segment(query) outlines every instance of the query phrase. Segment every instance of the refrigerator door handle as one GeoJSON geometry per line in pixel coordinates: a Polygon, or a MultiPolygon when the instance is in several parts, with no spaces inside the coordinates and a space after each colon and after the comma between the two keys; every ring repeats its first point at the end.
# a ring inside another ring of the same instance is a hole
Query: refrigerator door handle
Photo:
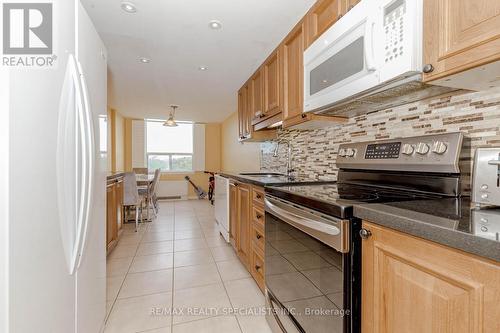
{"type": "Polygon", "coordinates": [[[87,235],[87,229],[92,199],[94,167],[94,140],[93,121],[84,80],[79,66],[74,56],[69,55],[65,79],[59,107],[56,165],[57,193],[60,228],[63,248],[67,262],[69,273],[74,274],[80,263],[81,256],[83,252],[87,235]]]}
{"type": "Polygon", "coordinates": [[[82,96],[82,106],[83,104],[82,114],[85,126],[83,133],[83,140],[85,149],[82,155],[85,160],[82,179],[82,183],[84,184],[82,200],[82,217],[80,227],[80,234],[79,241],[76,248],[77,256],[76,269],[80,266],[81,259],[83,255],[87,239],[89,221],[90,217],[90,209],[93,197],[93,189],[95,165],[95,142],[93,122],[92,112],[89,99],[85,78],[80,63],[77,62],[79,78],[82,96]]]}
{"type": "Polygon", "coordinates": [[[83,105],[81,89],[76,61],[73,55],[69,55],[67,63],[65,78],[62,89],[59,108],[56,160],[56,174],[57,198],[62,244],[70,275],[74,274],[78,257],[78,248],[81,236],[82,207],[81,203],[83,196],[81,170],[86,168],[84,160],[81,156],[84,126],[82,113],[83,105]]]}

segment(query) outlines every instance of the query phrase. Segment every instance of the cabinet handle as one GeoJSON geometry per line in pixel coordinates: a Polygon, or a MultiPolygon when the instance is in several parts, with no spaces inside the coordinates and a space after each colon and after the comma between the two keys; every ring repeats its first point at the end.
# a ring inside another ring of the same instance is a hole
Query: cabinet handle
{"type": "Polygon", "coordinates": [[[262,217],[262,215],[261,214],[257,214],[256,217],[257,219],[261,219],[262,217]]]}
{"type": "Polygon", "coordinates": [[[256,272],[257,270],[258,272],[261,268],[261,266],[257,265],[255,265],[256,272]]]}
{"type": "Polygon", "coordinates": [[[263,197],[259,194],[257,194],[256,197],[257,199],[261,199],[263,197]]]}
{"type": "Polygon", "coordinates": [[[262,235],[258,234],[256,234],[256,237],[259,241],[262,237],[262,235]]]}
{"type": "Polygon", "coordinates": [[[302,114],[301,116],[302,118],[306,118],[308,116],[306,114],[302,114]]]}
{"type": "Polygon", "coordinates": [[[259,117],[261,118],[263,118],[267,115],[263,114],[260,114],[259,117]]]}
{"type": "Polygon", "coordinates": [[[372,235],[371,231],[363,228],[359,232],[360,237],[363,239],[367,239],[372,235]]]}
{"type": "Polygon", "coordinates": [[[431,64],[426,64],[425,66],[424,64],[423,71],[425,73],[430,73],[434,71],[434,66],[431,64]]]}

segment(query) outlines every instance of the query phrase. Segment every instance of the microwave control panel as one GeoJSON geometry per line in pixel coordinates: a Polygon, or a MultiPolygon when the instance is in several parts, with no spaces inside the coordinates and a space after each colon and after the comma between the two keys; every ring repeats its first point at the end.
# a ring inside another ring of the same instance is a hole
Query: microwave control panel
{"type": "Polygon", "coordinates": [[[404,23],[405,25],[404,19],[406,11],[406,0],[396,0],[384,9],[384,22],[385,44],[384,55],[386,64],[404,55],[404,23]]]}

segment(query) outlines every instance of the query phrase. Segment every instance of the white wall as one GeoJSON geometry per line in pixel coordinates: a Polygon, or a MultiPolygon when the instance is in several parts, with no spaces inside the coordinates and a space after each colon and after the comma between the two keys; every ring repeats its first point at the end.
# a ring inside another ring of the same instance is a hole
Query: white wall
{"type": "Polygon", "coordinates": [[[0,69],[0,112],[1,116],[0,127],[0,156],[3,156],[0,159],[0,332],[9,332],[8,319],[8,289],[8,260],[9,234],[8,187],[9,171],[8,167],[9,157],[9,105],[9,75],[8,71],[4,69],[0,69]]]}

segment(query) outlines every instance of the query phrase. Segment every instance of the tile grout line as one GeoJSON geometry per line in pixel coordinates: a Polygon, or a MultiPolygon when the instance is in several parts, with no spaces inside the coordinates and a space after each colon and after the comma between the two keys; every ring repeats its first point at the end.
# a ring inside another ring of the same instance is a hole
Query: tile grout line
{"type": "Polygon", "coordinates": [[[118,291],[112,302],[111,308],[110,309],[109,314],[107,314],[104,325],[106,328],[106,326],[115,306],[116,303],[118,299],[118,295],[119,295],[125,281],[129,273],[129,271],[133,263],[136,256],[136,254],[144,236],[144,232],[140,235],[140,239],[138,243],[137,242],[137,247],[131,262],[130,263],[127,270],[121,283],[118,291]]]}
{"type": "MultiPolygon", "coordinates": [[[[223,287],[230,304],[231,308],[234,309],[234,307],[233,302],[232,302],[230,297],[223,279],[218,266],[216,261],[215,264],[218,273],[221,280],[221,283],[223,287]]],[[[243,331],[240,323],[236,315],[233,315],[234,319],[235,318],[241,333],[243,333],[243,331]]],[[[211,250],[210,249],[210,253],[212,257],[213,258],[215,262],[215,259],[211,250]]],[[[221,236],[220,232],[219,231],[219,236],[221,236]]]]}

